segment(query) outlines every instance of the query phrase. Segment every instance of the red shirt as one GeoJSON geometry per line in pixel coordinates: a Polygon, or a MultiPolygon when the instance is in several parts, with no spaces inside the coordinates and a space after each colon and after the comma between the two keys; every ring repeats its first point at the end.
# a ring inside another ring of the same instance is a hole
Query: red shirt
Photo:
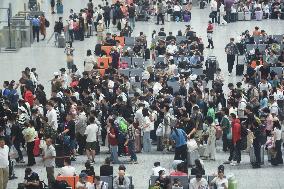
{"type": "Polygon", "coordinates": [[[111,127],[110,130],[110,134],[107,135],[109,136],[108,137],[108,141],[110,145],[114,146],[118,145],[117,136],[114,128],[111,127]],[[113,138],[109,135],[112,134],[110,135],[114,135],[116,137],[113,138]]]}
{"type": "Polygon", "coordinates": [[[170,176],[187,176],[187,174],[183,172],[179,171],[174,171],[170,173],[170,176]]]}
{"type": "Polygon", "coordinates": [[[207,31],[208,32],[213,32],[213,24],[208,24],[207,31]]]}
{"type": "Polygon", "coordinates": [[[29,90],[27,90],[26,92],[25,90],[24,97],[25,102],[28,102],[31,107],[33,106],[34,101],[34,97],[31,91],[29,90]]]}
{"type": "Polygon", "coordinates": [[[233,119],[231,125],[232,123],[232,138],[233,144],[237,144],[235,143],[241,139],[241,129],[240,120],[238,119],[233,119]]]}

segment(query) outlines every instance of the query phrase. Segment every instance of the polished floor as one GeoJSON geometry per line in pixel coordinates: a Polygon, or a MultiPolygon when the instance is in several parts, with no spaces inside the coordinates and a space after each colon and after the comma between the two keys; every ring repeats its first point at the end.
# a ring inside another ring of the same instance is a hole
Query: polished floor
{"type": "MultiPolygon", "coordinates": [[[[50,80],[53,76],[53,72],[57,71],[62,67],[66,67],[64,49],[55,48],[52,41],[48,44],[47,40],[34,43],[31,48],[22,48],[16,53],[0,53],[0,84],[5,80],[19,80],[21,71],[26,67],[36,67],[40,81],[46,88],[47,93],[50,93],[50,80]]],[[[226,77],[226,82],[235,82],[242,79],[234,75],[228,77],[226,58],[224,51],[225,44],[228,43],[230,37],[238,37],[244,30],[248,30],[252,31],[255,26],[258,26],[269,34],[284,34],[284,20],[264,20],[262,21],[243,21],[230,24],[226,26],[216,26],[214,29],[213,39],[215,44],[215,50],[205,50],[206,56],[213,55],[217,56],[220,66],[226,77]]],[[[276,167],[269,166],[268,163],[261,169],[252,170],[249,164],[249,159],[247,153],[243,157],[242,165],[238,167],[234,167],[226,166],[225,170],[226,174],[234,173],[238,181],[238,189],[256,188],[259,189],[284,189],[284,182],[283,178],[284,174],[282,166],[276,167]]],[[[170,168],[170,163],[174,155],[161,155],[160,153],[153,154],[138,154],[139,165],[127,165],[127,173],[133,175],[134,179],[135,188],[142,189],[147,188],[148,179],[153,163],[158,160],[167,168],[170,168]]],[[[194,7],[192,13],[192,20],[190,24],[200,37],[204,39],[206,46],[206,29],[208,20],[209,8],[201,10],[198,7],[194,7]]],[[[83,63],[87,49],[94,50],[97,38],[93,37],[82,42],[76,41],[73,45],[75,49],[75,62],[82,71],[83,63]]],[[[159,30],[160,26],[155,25],[153,20],[150,22],[138,22],[134,31],[134,36],[139,34],[141,30],[148,36],[149,40],[153,30],[159,30]]],[[[70,8],[72,8],[77,12],[87,4],[87,0],[66,0],[64,3],[64,20],[66,19],[70,8]]],[[[58,15],[51,15],[49,8],[49,0],[42,0],[41,3],[42,10],[46,12],[47,18],[51,24],[47,31],[48,35],[49,39],[53,31],[53,23],[58,19],[58,15]]],[[[205,162],[206,174],[210,174],[216,171],[217,166],[227,159],[228,155],[219,151],[216,162],[205,162]]],[[[7,7],[9,2],[12,2],[13,13],[23,9],[25,0],[0,0],[0,7],[7,7]]],[[[164,26],[166,32],[172,32],[176,35],[178,30],[185,30],[185,23],[180,23],[166,22],[164,26]]],[[[16,188],[17,183],[23,180],[24,166],[16,166],[16,172],[17,180],[9,181],[8,185],[8,189],[12,189],[16,188]]],[[[40,175],[41,179],[45,179],[45,172],[42,168],[40,157],[37,164],[34,168],[40,175]]],[[[82,169],[86,157],[80,157],[74,164],[78,170],[82,169]]],[[[97,172],[106,155],[101,155],[96,162],[95,169],[97,172]]],[[[94,0],[97,5],[102,0],[94,0]]],[[[110,32],[117,32],[111,27],[110,32]]],[[[0,12],[0,17],[3,18],[3,12],[0,12]]],[[[239,61],[242,62],[242,56],[239,61]]]]}

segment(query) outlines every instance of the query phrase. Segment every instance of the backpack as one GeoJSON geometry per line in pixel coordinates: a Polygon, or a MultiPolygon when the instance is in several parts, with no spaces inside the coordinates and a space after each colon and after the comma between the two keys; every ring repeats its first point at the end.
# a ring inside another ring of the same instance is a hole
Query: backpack
{"type": "Polygon", "coordinates": [[[119,124],[119,131],[123,132],[121,133],[126,133],[128,129],[128,126],[124,118],[120,118],[119,121],[118,126],[119,124]]]}
{"type": "Polygon", "coordinates": [[[46,19],[45,20],[45,27],[49,28],[48,27],[50,26],[50,22],[46,19]]]}

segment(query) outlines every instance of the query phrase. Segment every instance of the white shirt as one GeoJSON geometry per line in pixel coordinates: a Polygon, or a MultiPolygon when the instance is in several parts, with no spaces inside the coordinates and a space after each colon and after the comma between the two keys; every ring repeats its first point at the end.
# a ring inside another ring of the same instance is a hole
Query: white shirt
{"type": "Polygon", "coordinates": [[[59,172],[60,176],[74,176],[75,174],[75,168],[71,166],[65,166],[61,168],[59,172]]]}
{"type": "Polygon", "coordinates": [[[84,184],[78,181],[76,184],[76,189],[81,187],[82,188],[91,189],[95,189],[94,185],[92,183],[88,182],[84,183],[84,184]]]}
{"type": "Polygon", "coordinates": [[[174,6],[174,11],[178,11],[177,12],[181,11],[181,6],[177,5],[174,6]]]}
{"type": "Polygon", "coordinates": [[[85,131],[85,135],[87,135],[86,143],[87,142],[93,142],[97,141],[97,136],[99,128],[98,128],[97,124],[91,124],[87,126],[85,131]]]}
{"type": "Polygon", "coordinates": [[[166,171],[166,169],[160,166],[156,167],[153,167],[152,170],[152,175],[155,176],[159,176],[159,171],[162,170],[166,171]]]}
{"type": "Polygon", "coordinates": [[[238,106],[238,116],[239,118],[243,118],[244,116],[244,111],[246,107],[247,103],[245,99],[243,98],[242,98],[239,103],[238,106]]]}
{"type": "Polygon", "coordinates": [[[109,92],[113,92],[114,82],[111,80],[108,81],[108,86],[109,92]]]}
{"type": "Polygon", "coordinates": [[[140,126],[141,125],[143,124],[143,120],[142,109],[144,108],[140,108],[136,111],[135,116],[135,120],[138,120],[140,126]]]}
{"type": "Polygon", "coordinates": [[[55,109],[53,108],[49,111],[48,111],[46,116],[48,119],[48,124],[55,130],[57,130],[58,126],[57,119],[57,114],[55,109]]]}
{"type": "Polygon", "coordinates": [[[166,51],[167,52],[171,54],[175,54],[178,50],[177,46],[175,45],[170,44],[170,45],[167,46],[166,51]]]}
{"type": "Polygon", "coordinates": [[[153,94],[156,95],[157,95],[162,88],[162,85],[158,82],[156,82],[153,87],[153,94]]]}
{"type": "Polygon", "coordinates": [[[282,136],[282,131],[277,128],[274,128],[275,138],[275,140],[281,140],[282,136]]]}
{"type": "Polygon", "coordinates": [[[278,105],[276,101],[272,103],[270,107],[270,113],[274,113],[277,117],[278,113],[278,105]]]}
{"type": "Polygon", "coordinates": [[[198,182],[196,178],[194,178],[190,180],[190,189],[206,189],[208,187],[208,183],[206,179],[204,178],[200,178],[202,179],[198,182]]]}
{"type": "Polygon", "coordinates": [[[73,30],[74,28],[73,24],[73,20],[71,19],[69,20],[68,21],[68,28],[69,30],[73,30]]]}
{"type": "Polygon", "coordinates": [[[217,11],[217,2],[214,0],[212,0],[210,5],[211,7],[212,12],[213,11],[217,11]]]}
{"type": "Polygon", "coordinates": [[[223,189],[225,188],[221,185],[225,184],[225,185],[228,189],[228,180],[226,178],[220,179],[219,177],[215,177],[211,182],[211,183],[215,183],[217,185],[217,189],[223,189]]]}
{"type": "Polygon", "coordinates": [[[151,130],[151,122],[149,117],[147,116],[143,118],[142,125],[143,128],[141,129],[145,132],[150,132],[151,130]]]}
{"type": "Polygon", "coordinates": [[[7,168],[9,166],[9,162],[8,158],[9,154],[9,147],[6,145],[5,144],[3,148],[0,147],[0,168],[7,168]]]}
{"type": "Polygon", "coordinates": [[[259,91],[262,92],[264,90],[268,92],[269,95],[269,91],[271,88],[271,84],[267,82],[265,83],[260,82],[258,85],[259,91]]]}

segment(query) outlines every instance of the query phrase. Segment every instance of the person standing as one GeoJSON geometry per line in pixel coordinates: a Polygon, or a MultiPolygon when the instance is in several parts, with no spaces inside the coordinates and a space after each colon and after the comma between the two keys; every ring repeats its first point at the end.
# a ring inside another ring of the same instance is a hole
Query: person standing
{"type": "Polygon", "coordinates": [[[130,155],[130,159],[131,157],[130,161],[135,164],[138,164],[137,159],[137,157],[135,151],[135,129],[133,125],[133,121],[131,120],[128,121],[130,125],[129,124],[126,137],[126,141],[124,145],[124,146],[128,146],[129,153],[130,155]]]}
{"type": "Polygon", "coordinates": [[[35,16],[32,20],[32,25],[33,37],[33,41],[36,37],[37,38],[37,42],[39,42],[39,38],[40,24],[40,18],[39,20],[38,16],[35,16]]]}
{"type": "Polygon", "coordinates": [[[31,121],[27,122],[24,124],[25,128],[22,132],[25,140],[27,144],[27,150],[28,162],[27,166],[32,166],[36,164],[35,159],[33,152],[34,147],[35,143],[35,139],[37,136],[37,134],[34,128],[34,121],[30,120],[31,121]]]}
{"type": "Polygon", "coordinates": [[[43,13],[40,18],[40,32],[42,36],[43,34],[43,39],[42,39],[43,41],[46,37],[46,21],[47,21],[43,13]]]}
{"type": "Polygon", "coordinates": [[[109,128],[108,129],[107,134],[108,132],[108,141],[110,145],[111,161],[112,159],[113,164],[118,164],[120,163],[118,159],[118,138],[117,140],[118,134],[118,128],[115,128],[114,120],[111,118],[110,118],[107,123],[109,128]]]}
{"type": "Polygon", "coordinates": [[[132,29],[133,31],[135,27],[135,20],[136,12],[135,7],[133,3],[132,2],[128,8],[128,12],[129,18],[130,26],[132,29]]]}
{"type": "Polygon", "coordinates": [[[106,29],[109,29],[110,23],[110,19],[111,19],[110,15],[111,11],[111,7],[110,7],[108,2],[106,2],[106,6],[103,8],[104,12],[103,14],[104,18],[105,25],[106,29]]]}
{"type": "Polygon", "coordinates": [[[271,164],[277,166],[279,164],[283,164],[283,161],[281,147],[282,139],[281,134],[282,136],[281,124],[280,124],[278,119],[274,121],[273,120],[273,124],[274,130],[273,128],[274,143],[275,147],[276,155],[275,157],[271,159],[271,164]]]}
{"type": "Polygon", "coordinates": [[[43,159],[44,165],[46,168],[47,177],[48,181],[48,185],[50,188],[55,180],[54,173],[55,161],[56,153],[55,149],[52,144],[52,139],[50,138],[46,138],[46,147],[43,152],[43,159]]]}
{"type": "Polygon", "coordinates": [[[97,124],[95,122],[95,118],[90,116],[89,121],[90,124],[86,127],[85,134],[87,136],[86,141],[86,152],[88,160],[92,163],[96,162],[95,161],[95,157],[96,153],[95,148],[96,150],[96,145],[100,145],[96,143],[98,143],[98,136],[99,128],[97,124]]]}
{"type": "Polygon", "coordinates": [[[9,148],[6,144],[5,146],[5,139],[2,135],[0,138],[0,188],[2,189],[6,189],[7,187],[8,180],[9,176],[9,157],[8,159],[9,153],[9,148]]]}
{"type": "Polygon", "coordinates": [[[207,144],[205,152],[205,157],[209,159],[210,157],[210,160],[214,160],[215,162],[216,148],[216,129],[215,124],[213,120],[213,118],[208,116],[206,119],[208,126],[207,132],[208,136],[207,144]]]}
{"type": "Polygon", "coordinates": [[[227,44],[225,48],[225,51],[227,55],[227,59],[228,67],[229,77],[231,74],[234,66],[235,58],[235,57],[238,53],[238,49],[235,43],[234,42],[234,38],[230,38],[230,43],[227,44]]]}
{"type": "Polygon", "coordinates": [[[217,17],[218,5],[217,0],[212,0],[210,4],[211,11],[210,16],[211,14],[212,23],[217,23],[217,17]]]}
{"type": "Polygon", "coordinates": [[[102,20],[100,20],[98,21],[97,30],[97,43],[100,44],[101,44],[103,40],[104,30],[104,25],[102,20]]]}
{"type": "Polygon", "coordinates": [[[50,0],[51,12],[51,14],[55,14],[54,8],[55,6],[55,0],[50,0]]]}
{"type": "Polygon", "coordinates": [[[231,126],[230,125],[229,116],[228,118],[229,114],[229,109],[227,108],[223,108],[221,112],[222,116],[222,118],[220,124],[221,127],[223,132],[222,136],[223,146],[223,150],[225,153],[228,149],[228,144],[227,135],[229,131],[231,126]]]}
{"type": "Polygon", "coordinates": [[[187,135],[184,130],[180,129],[179,127],[179,123],[175,126],[177,127],[172,127],[171,129],[170,139],[174,141],[175,143],[175,153],[174,160],[181,160],[185,162],[187,161],[187,135]]]}
{"type": "Polygon", "coordinates": [[[58,38],[60,34],[61,36],[61,32],[65,29],[64,28],[62,20],[62,17],[59,17],[59,21],[57,22],[55,22],[54,31],[55,41],[55,45],[58,41],[58,38]]]}
{"type": "Polygon", "coordinates": [[[68,29],[69,37],[69,41],[73,43],[74,39],[74,23],[72,15],[70,15],[69,18],[69,20],[67,20],[68,24],[68,29]]]}
{"type": "Polygon", "coordinates": [[[157,7],[157,23],[156,23],[158,26],[161,18],[162,24],[163,26],[164,24],[164,18],[165,10],[164,6],[162,2],[162,0],[158,0],[157,7]]]}
{"type": "Polygon", "coordinates": [[[207,47],[205,48],[210,48],[211,45],[211,49],[214,49],[213,40],[213,25],[211,21],[209,21],[208,24],[207,29],[207,33],[208,43],[209,43],[207,47]]]}
{"type": "Polygon", "coordinates": [[[253,143],[254,153],[256,161],[252,163],[252,167],[255,168],[260,168],[261,162],[261,130],[259,124],[255,119],[252,124],[251,131],[252,131],[254,136],[253,143]]]}
{"type": "Polygon", "coordinates": [[[149,115],[148,109],[144,108],[142,111],[143,119],[142,123],[141,128],[143,132],[143,151],[146,152],[146,153],[151,151],[151,147],[150,130],[151,124],[152,124],[150,120],[149,115]]]}

